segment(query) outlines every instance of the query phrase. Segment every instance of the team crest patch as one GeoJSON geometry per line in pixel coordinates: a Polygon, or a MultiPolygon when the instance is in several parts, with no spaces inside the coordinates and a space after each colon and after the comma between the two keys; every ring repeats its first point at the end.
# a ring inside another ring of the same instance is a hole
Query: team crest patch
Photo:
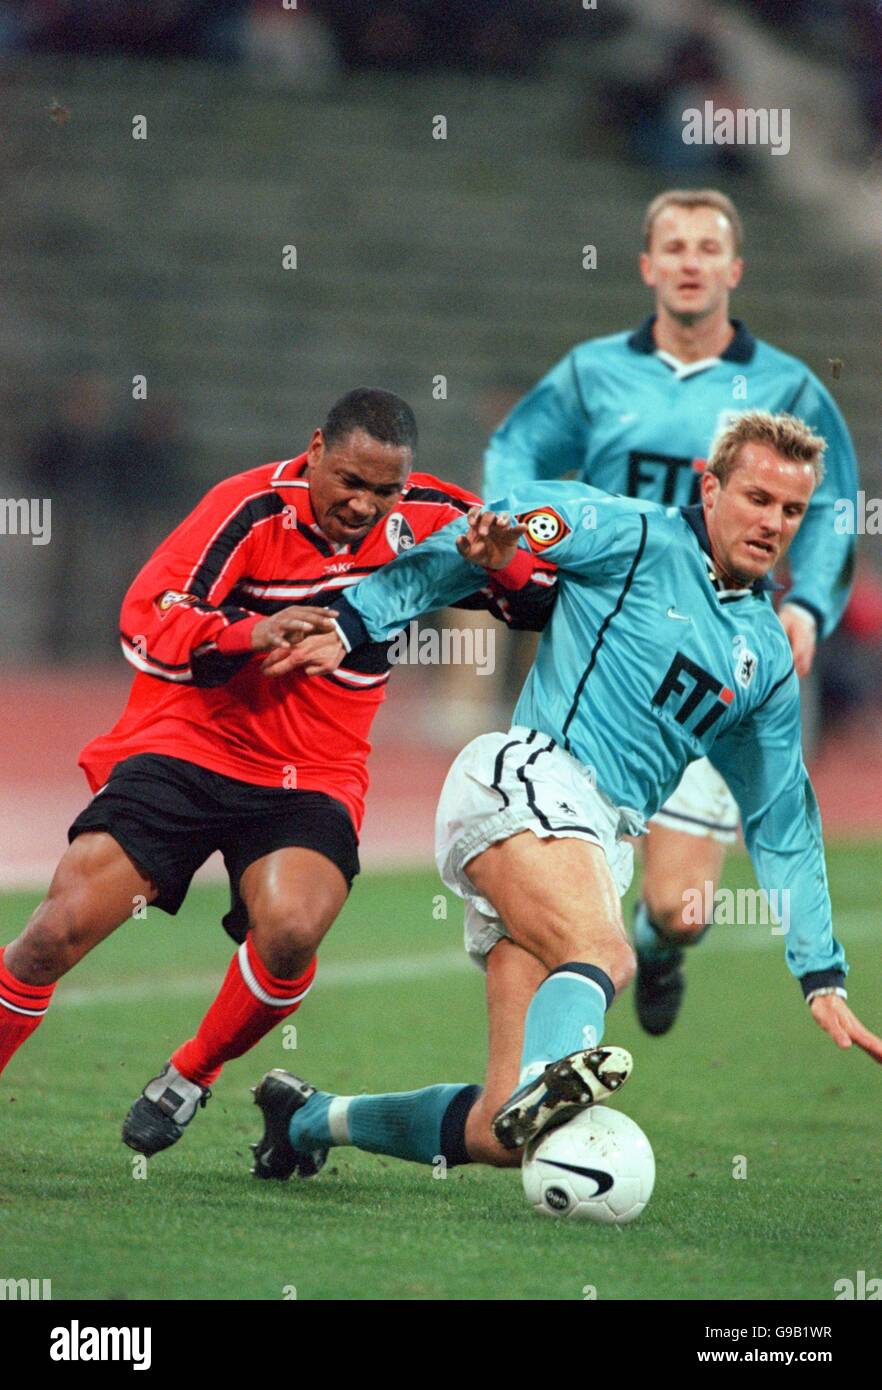
{"type": "Polygon", "coordinates": [[[415,543],[413,530],[404,515],[398,512],[393,512],[387,519],[385,530],[386,541],[393,553],[398,554],[413,547],[415,543]]]}
{"type": "Polygon", "coordinates": [[[197,601],[194,596],[185,592],[170,590],[166,590],[156,601],[159,612],[164,615],[174,606],[180,604],[184,604],[191,605],[197,601]]]}
{"type": "Polygon", "coordinates": [[[571,529],[563,519],[553,508],[544,507],[518,515],[515,520],[526,525],[526,539],[532,551],[539,552],[557,543],[570,533],[571,529]]]}
{"type": "Polygon", "coordinates": [[[753,680],[756,673],[758,662],[757,656],[748,646],[744,637],[739,635],[733,641],[734,671],[736,683],[744,689],[748,688],[753,680]]]}

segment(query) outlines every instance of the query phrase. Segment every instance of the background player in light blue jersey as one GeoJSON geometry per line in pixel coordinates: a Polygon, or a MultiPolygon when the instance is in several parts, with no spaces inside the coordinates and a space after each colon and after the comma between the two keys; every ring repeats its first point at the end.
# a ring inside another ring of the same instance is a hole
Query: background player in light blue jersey
{"type": "MultiPolygon", "coordinates": [[[[742,276],[740,217],[729,199],[712,190],[672,190],[658,196],[647,209],[640,273],[655,295],[655,314],[636,330],[580,343],[537,384],[493,434],[485,455],[484,498],[503,497],[517,484],[559,478],[567,471],[608,492],[679,505],[697,502],[703,465],[713,435],[735,413],[754,408],[797,415],[827,441],[825,478],[815,491],[789,556],[793,585],[780,614],[800,677],[810,670],[817,637],[828,636],[838,622],[849,594],[855,538],[837,532],[833,523],[836,498],[854,498],[857,485],[856,461],[847,428],[831,395],[801,361],[752,336],[743,323],[729,319],[729,298],[742,276]]],[[[646,842],[642,896],[634,923],[639,965],[635,993],[639,1021],[650,1034],[666,1033],[678,1014],[685,985],[682,946],[697,943],[708,925],[683,907],[696,901],[696,889],[710,903],[722,869],[726,844],[736,840],[737,810],[727,784],[707,760],[694,763],[653,818],[653,832],[646,842]]]]}
{"type": "Polygon", "coordinates": [[[466,901],[466,949],[487,971],[489,1051],[486,1086],[442,1085],[402,1094],[348,1097],[321,1092],[286,1071],[269,1072],[255,1092],[266,1123],[254,1166],[258,1177],[312,1176],[335,1143],[420,1161],[513,1163],[544,1127],[615,1092],[631,1072],[629,1053],[602,1043],[606,1010],[635,971],[619,904],[631,878],[632,850],[625,837],[641,833],[691,762],[707,755],[734,788],[758,882],[778,907],[788,963],[816,1022],[844,1049],[856,1043],[882,1062],[882,1041],[863,1026],[845,1002],[845,958],[833,934],[819,814],[800,751],[799,686],[788,641],[770,602],[768,575],[800,527],[822,473],[823,441],[793,417],[751,411],[722,432],[712,450],[697,506],[683,508],[615,497],[572,481],[516,485],[491,515],[477,508],[350,589],[337,605],[339,637],[312,638],[285,660],[317,672],[333,670],[348,646],[387,639],[419,613],[449,604],[475,588],[477,564],[516,577],[519,542],[558,564],[558,598],[507,733],[482,734],[462,751],[448,774],[438,808],[435,855],[444,883],[466,901]]]}

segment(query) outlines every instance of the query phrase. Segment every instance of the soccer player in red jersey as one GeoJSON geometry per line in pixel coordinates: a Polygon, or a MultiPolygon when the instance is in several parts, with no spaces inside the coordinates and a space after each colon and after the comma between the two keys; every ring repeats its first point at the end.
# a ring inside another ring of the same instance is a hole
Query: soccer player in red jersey
{"type": "MultiPolygon", "coordinates": [[[[231,908],[223,924],[239,945],[218,994],[193,1037],[178,1048],[125,1117],[123,1139],[148,1156],[176,1142],[228,1060],[240,1056],[299,1006],[314,981],[317,947],[341,909],[358,868],[357,844],[368,781],[369,732],[390,675],[386,644],[348,654],[336,670],[311,680],[311,666],[291,670],[290,649],[305,637],[318,648],[333,632],[333,597],[470,508],[474,496],[428,475],[409,473],[418,437],[413,413],[403,400],[385,391],[358,389],[338,401],[302,456],[236,474],[215,486],[145,564],[124,599],[121,616],[122,651],[137,671],[125,712],[111,731],[88,744],[79,758],[95,797],[74,822],[47,895],[19,937],[0,950],[0,1070],[45,1016],[57,980],[145,902],[175,914],[197,869],[215,849],[223,853],[231,884],[231,908]]],[[[476,592],[466,606],[483,606],[513,626],[542,627],[555,592],[552,573],[528,560],[491,578],[476,566],[476,592]]]]}

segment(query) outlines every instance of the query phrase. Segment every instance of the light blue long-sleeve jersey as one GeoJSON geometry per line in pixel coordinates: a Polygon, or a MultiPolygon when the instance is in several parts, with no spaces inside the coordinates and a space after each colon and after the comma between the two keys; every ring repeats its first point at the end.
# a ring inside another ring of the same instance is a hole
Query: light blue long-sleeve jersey
{"type": "Polygon", "coordinates": [[[573,470],[582,481],[611,493],[679,505],[697,503],[701,463],[708,455],[714,434],[733,416],[751,408],[798,415],[827,441],[825,479],[817,489],[789,554],[793,586],[788,598],[812,611],[822,637],[833,631],[847,602],[854,562],[855,538],[834,529],[836,499],[856,500],[857,464],[847,427],[829,392],[801,361],[752,336],[741,322],[734,321],[735,337],[720,357],[686,365],[655,348],[650,318],[636,331],[590,340],[577,346],[522,399],[492,436],[485,455],[484,498],[503,496],[516,484],[560,477],[573,470]]]}
{"type": "MultiPolygon", "coordinates": [[[[758,581],[751,590],[724,590],[714,572],[701,506],[678,508],[611,496],[580,483],[556,482],[517,486],[492,508],[525,517],[544,554],[559,567],[558,598],[513,715],[513,723],[541,730],[595,772],[596,784],[612,801],[651,817],[673,791],[689,762],[707,755],[729,784],[740,808],[746,841],[760,886],[788,907],[787,964],[803,984],[841,983],[845,955],[833,936],[819,813],[801,754],[799,691],[788,642],[768,597],[772,581],[758,581]]],[[[443,607],[474,591],[483,571],[460,558],[454,543],[467,527],[465,518],[446,527],[355,586],[338,603],[341,626],[351,642],[386,640],[420,613],[443,607]]]]}

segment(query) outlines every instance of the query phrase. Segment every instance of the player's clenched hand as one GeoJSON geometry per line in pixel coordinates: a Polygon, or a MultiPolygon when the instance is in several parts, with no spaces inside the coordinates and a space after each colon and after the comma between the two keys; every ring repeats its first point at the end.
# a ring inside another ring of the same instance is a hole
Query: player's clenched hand
{"type": "Polygon", "coordinates": [[[794,606],[784,604],[779,612],[779,617],[790,644],[797,676],[801,678],[807,675],[813,663],[817,642],[817,631],[815,622],[810,614],[794,606]]]}
{"type": "Polygon", "coordinates": [[[882,1063],[882,1038],[875,1035],[863,1026],[840,995],[819,995],[811,1001],[810,1008],[815,1021],[832,1037],[839,1047],[845,1049],[856,1043],[876,1061],[882,1063]]]}
{"type": "Polygon", "coordinates": [[[292,605],[258,622],[252,630],[252,648],[257,651],[270,650],[274,648],[291,648],[305,636],[316,633],[333,632],[337,611],[324,608],[292,605]]]}
{"type": "Polygon", "coordinates": [[[334,630],[306,636],[293,648],[277,648],[261,664],[261,671],[268,676],[275,677],[282,676],[297,668],[305,669],[307,675],[327,674],[335,670],[341,663],[345,654],[344,645],[334,630]]]}
{"type": "Polygon", "coordinates": [[[526,533],[526,526],[522,523],[512,524],[508,512],[498,515],[474,505],[467,513],[468,531],[458,538],[456,544],[460,555],[470,563],[492,570],[502,569],[512,562],[517,552],[520,536],[526,533]]]}

